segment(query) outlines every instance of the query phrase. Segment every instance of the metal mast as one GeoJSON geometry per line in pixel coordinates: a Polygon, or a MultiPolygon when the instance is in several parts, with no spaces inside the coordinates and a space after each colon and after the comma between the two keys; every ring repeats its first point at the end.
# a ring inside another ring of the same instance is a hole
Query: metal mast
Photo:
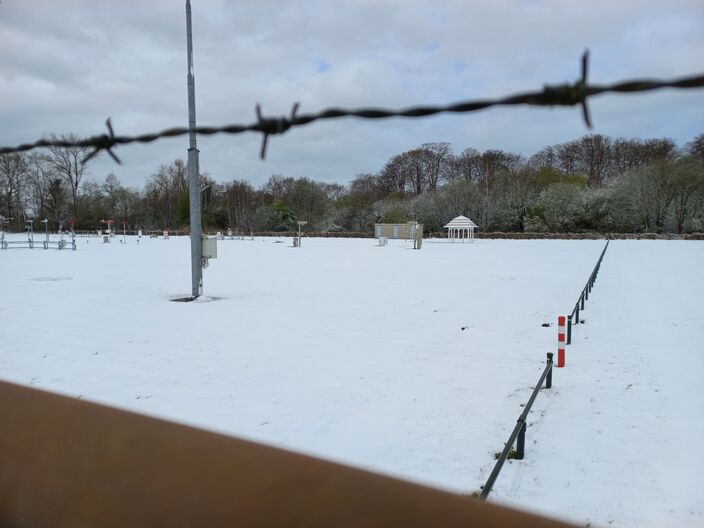
{"type": "Polygon", "coordinates": [[[190,0],[186,0],[187,38],[188,72],[187,78],[188,90],[189,136],[188,161],[187,168],[189,184],[190,223],[191,233],[191,256],[192,278],[192,298],[202,295],[202,270],[201,265],[202,243],[201,211],[199,177],[199,153],[196,143],[196,134],[195,89],[192,50],[192,38],[191,7],[190,0]]]}

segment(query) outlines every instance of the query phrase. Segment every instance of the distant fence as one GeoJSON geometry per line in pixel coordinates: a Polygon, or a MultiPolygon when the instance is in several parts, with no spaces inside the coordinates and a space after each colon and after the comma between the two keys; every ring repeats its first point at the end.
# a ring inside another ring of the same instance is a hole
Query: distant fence
{"type": "Polygon", "coordinates": [[[607,241],[595,266],[575,305],[571,313],[567,318],[567,330],[566,343],[567,345],[571,344],[572,330],[573,324],[579,324],[580,311],[585,309],[585,303],[588,299],[597,277],[601,263],[608,247],[610,241],[607,241]]]}
{"type": "MultiPolygon", "coordinates": [[[[552,387],[553,353],[547,353],[547,364],[516,425],[509,438],[480,494],[481,499],[486,499],[490,493],[505,461],[511,453],[512,446],[516,443],[515,459],[524,459],[525,443],[526,421],[531,408],[544,381],[546,390],[552,387]]],[[[578,325],[580,310],[584,310],[585,304],[594,285],[602,262],[610,241],[607,241],[571,313],[567,319],[567,329],[566,344],[570,344],[573,319],[578,325]]],[[[558,363],[558,367],[564,366],[564,346],[557,345],[560,356],[558,363]]],[[[564,316],[559,318],[564,320],[564,316]]]]}
{"type": "Polygon", "coordinates": [[[3,238],[0,242],[0,249],[4,250],[13,249],[42,249],[46,250],[50,249],[61,250],[68,248],[76,251],[76,244],[74,239],[70,240],[62,240],[54,241],[48,240],[35,241],[31,239],[16,241],[15,240],[9,241],[3,238]]]}

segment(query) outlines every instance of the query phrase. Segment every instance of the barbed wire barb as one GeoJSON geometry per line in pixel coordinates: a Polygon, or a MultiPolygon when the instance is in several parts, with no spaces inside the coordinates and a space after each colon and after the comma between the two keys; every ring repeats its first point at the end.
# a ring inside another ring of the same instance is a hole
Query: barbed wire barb
{"type": "Polygon", "coordinates": [[[589,52],[588,48],[584,52],[581,59],[581,72],[580,91],[582,96],[581,105],[583,118],[588,129],[592,129],[592,125],[585,89],[588,83],[589,52]]]}
{"type": "Polygon", "coordinates": [[[294,124],[296,119],[296,115],[300,104],[297,102],[293,104],[289,120],[285,117],[275,118],[266,118],[262,117],[260,104],[258,102],[255,107],[258,129],[263,133],[262,143],[260,151],[260,159],[265,159],[268,136],[274,134],[282,134],[291,128],[294,124]]]}
{"type": "MultiPolygon", "coordinates": [[[[497,106],[581,106],[582,116],[587,128],[593,128],[587,100],[593,96],[606,93],[617,93],[626,94],[656,90],[665,88],[692,89],[704,87],[704,73],[669,80],[635,79],[622,81],[608,85],[588,85],[589,51],[585,50],[581,58],[581,76],[576,82],[557,85],[544,85],[542,90],[511,95],[491,100],[464,101],[440,106],[417,106],[403,109],[369,108],[348,109],[340,108],[329,108],[316,113],[298,115],[299,103],[293,105],[289,117],[267,118],[262,115],[260,103],[255,106],[257,121],[250,124],[234,124],[213,127],[209,126],[196,127],[195,132],[200,135],[237,134],[248,132],[257,132],[263,135],[259,158],[265,159],[269,136],[284,133],[295,126],[302,126],[316,121],[349,117],[364,119],[383,119],[395,117],[420,118],[445,113],[471,113],[497,106]]],[[[13,147],[0,147],[0,154],[17,153],[44,147],[93,147],[93,151],[84,159],[84,163],[104,150],[119,164],[119,159],[112,150],[115,146],[133,143],[149,143],[162,138],[182,136],[189,133],[189,129],[184,127],[166,129],[156,133],[149,133],[132,136],[116,136],[109,117],[106,122],[108,133],[76,141],[70,141],[59,138],[41,139],[33,143],[23,144],[13,147]]]]}
{"type": "Polygon", "coordinates": [[[104,150],[108,153],[117,164],[121,164],[121,161],[111,149],[115,144],[115,138],[113,129],[110,118],[108,117],[105,123],[109,133],[94,137],[96,142],[94,151],[89,154],[83,159],[81,163],[84,164],[91,159],[104,150]]]}

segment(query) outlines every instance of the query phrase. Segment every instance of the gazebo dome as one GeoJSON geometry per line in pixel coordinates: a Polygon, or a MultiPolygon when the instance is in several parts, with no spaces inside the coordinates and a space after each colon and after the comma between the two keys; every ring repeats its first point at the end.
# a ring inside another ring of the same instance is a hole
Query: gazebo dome
{"type": "Polygon", "coordinates": [[[479,227],[473,221],[466,217],[461,215],[452,220],[446,225],[443,227],[448,229],[453,228],[466,229],[468,228],[473,229],[479,227]]]}
{"type": "Polygon", "coordinates": [[[456,240],[461,240],[463,241],[468,238],[473,242],[474,236],[474,229],[478,227],[471,219],[461,215],[452,220],[443,227],[448,229],[448,238],[452,243],[456,240]]]}

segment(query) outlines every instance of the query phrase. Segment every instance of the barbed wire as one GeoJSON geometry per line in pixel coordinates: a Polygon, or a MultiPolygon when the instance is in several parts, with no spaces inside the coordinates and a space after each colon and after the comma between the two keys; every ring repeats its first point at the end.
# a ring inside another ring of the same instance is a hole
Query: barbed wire
{"type": "MultiPolygon", "coordinates": [[[[355,109],[329,108],[316,113],[298,114],[299,103],[295,103],[288,117],[263,117],[259,103],[255,107],[257,120],[250,124],[233,124],[213,127],[207,126],[196,127],[195,132],[200,135],[233,134],[256,132],[263,134],[259,158],[265,158],[269,135],[280,135],[294,127],[306,125],[316,121],[350,117],[366,119],[384,119],[396,117],[421,118],[444,113],[469,113],[497,106],[581,106],[583,119],[588,128],[593,127],[587,102],[589,97],[606,93],[639,93],[666,88],[689,89],[704,87],[704,74],[668,80],[638,79],[603,85],[588,85],[589,54],[586,50],[581,59],[581,77],[577,82],[554,85],[545,85],[542,90],[511,95],[495,99],[467,101],[437,106],[417,106],[404,109],[364,108],[355,109]]],[[[42,139],[35,142],[11,147],[0,147],[0,154],[17,153],[45,147],[93,147],[93,151],[83,159],[84,163],[104,150],[119,164],[119,159],[112,150],[115,146],[136,143],[149,143],[162,138],[181,136],[189,133],[189,128],[183,127],[168,128],[159,132],[128,136],[116,136],[109,117],[106,122],[107,134],[92,136],[82,140],[72,141],[58,138],[42,139]]]]}

